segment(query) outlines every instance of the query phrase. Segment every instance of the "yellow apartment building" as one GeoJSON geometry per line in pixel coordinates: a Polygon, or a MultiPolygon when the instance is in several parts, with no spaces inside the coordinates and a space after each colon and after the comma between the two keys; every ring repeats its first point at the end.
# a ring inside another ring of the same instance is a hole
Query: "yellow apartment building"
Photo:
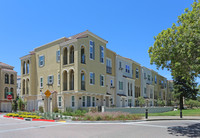
{"type": "Polygon", "coordinates": [[[3,112],[11,112],[12,108],[12,106],[11,102],[15,99],[16,99],[17,85],[17,72],[13,70],[14,68],[14,67],[4,63],[0,62],[0,111],[3,112]],[[8,100],[7,97],[8,95],[12,95],[12,100],[8,100]]]}

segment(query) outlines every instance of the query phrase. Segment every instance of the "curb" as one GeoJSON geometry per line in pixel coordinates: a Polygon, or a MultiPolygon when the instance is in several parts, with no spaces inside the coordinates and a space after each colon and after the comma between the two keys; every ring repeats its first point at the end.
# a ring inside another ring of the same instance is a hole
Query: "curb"
{"type": "Polygon", "coordinates": [[[181,118],[177,119],[179,118],[175,119],[171,118],[173,119],[147,119],[143,121],[160,121],[164,120],[162,121],[167,120],[200,120],[200,119],[194,118],[181,118]]]}
{"type": "Polygon", "coordinates": [[[55,120],[51,120],[43,119],[36,119],[28,118],[14,117],[10,117],[5,115],[2,117],[9,118],[18,119],[28,121],[38,121],[51,122],[57,122],[55,120]]]}

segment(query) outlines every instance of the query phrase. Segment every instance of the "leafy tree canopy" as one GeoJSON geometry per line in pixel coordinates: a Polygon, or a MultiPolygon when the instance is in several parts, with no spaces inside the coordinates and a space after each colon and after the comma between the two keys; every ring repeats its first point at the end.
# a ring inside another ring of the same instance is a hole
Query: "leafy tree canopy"
{"type": "Polygon", "coordinates": [[[151,59],[151,64],[156,64],[157,68],[162,68],[162,69],[166,68],[171,71],[172,76],[176,78],[181,76],[183,80],[184,79],[187,80],[191,80],[191,76],[194,77],[199,77],[200,71],[200,2],[198,1],[197,1],[192,4],[192,10],[185,9],[185,11],[182,15],[178,16],[178,20],[176,24],[174,23],[171,28],[164,30],[155,37],[154,38],[155,40],[154,45],[149,48],[149,55],[151,59]]]}

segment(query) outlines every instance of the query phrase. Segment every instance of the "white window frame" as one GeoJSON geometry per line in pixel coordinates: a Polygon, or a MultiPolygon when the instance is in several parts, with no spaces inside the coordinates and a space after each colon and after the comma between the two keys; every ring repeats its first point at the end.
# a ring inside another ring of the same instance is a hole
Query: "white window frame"
{"type": "Polygon", "coordinates": [[[58,107],[62,107],[62,96],[58,96],[58,107]],[[60,104],[60,105],[59,106],[59,104],[60,104]]]}
{"type": "Polygon", "coordinates": [[[112,60],[110,58],[106,58],[106,66],[113,68],[112,67],[112,60]]]}
{"type": "Polygon", "coordinates": [[[54,82],[54,76],[53,75],[49,75],[47,79],[47,84],[53,84],[54,82]],[[52,77],[52,81],[53,82],[49,83],[50,81],[50,77],[52,77]]]}
{"type": "Polygon", "coordinates": [[[39,58],[39,63],[39,67],[43,67],[45,64],[45,56],[44,55],[40,55],[39,58]],[[42,60],[43,63],[44,64],[40,64],[42,60]],[[43,58],[43,60],[40,59],[42,56],[43,58]]]}
{"type": "Polygon", "coordinates": [[[104,47],[102,46],[100,46],[100,62],[103,64],[104,64],[104,47]],[[103,63],[101,60],[101,59],[103,59],[103,63]],[[102,56],[103,53],[103,58],[102,56]],[[101,50],[101,48],[102,48],[102,49],[101,50]]]}
{"type": "Polygon", "coordinates": [[[105,79],[104,75],[100,75],[100,86],[103,87],[105,86],[105,79]],[[102,81],[103,81],[103,85],[102,86],[102,81]],[[103,80],[102,79],[103,77],[103,80]]]}
{"type": "Polygon", "coordinates": [[[90,77],[89,82],[90,85],[94,85],[95,83],[95,73],[94,72],[90,72],[90,76],[88,77],[90,77]],[[93,76],[91,79],[91,73],[92,75],[93,73],[92,77],[93,76]],[[92,84],[90,80],[92,79],[92,84]]]}
{"type": "Polygon", "coordinates": [[[57,85],[60,86],[60,73],[58,73],[57,78],[57,85]]]}
{"type": "Polygon", "coordinates": [[[90,46],[89,51],[89,56],[90,60],[95,60],[94,54],[95,56],[94,52],[95,54],[94,47],[94,41],[90,40],[89,43],[90,46]],[[92,49],[92,53],[91,52],[91,47],[92,49]],[[92,41],[92,45],[90,44],[92,41]],[[92,54],[92,57],[90,55],[92,54]]]}
{"type": "Polygon", "coordinates": [[[75,106],[75,96],[73,94],[71,97],[71,107],[74,108],[75,106]],[[73,98],[72,97],[74,97],[74,101],[73,98]],[[74,102],[74,106],[73,104],[74,102]]]}
{"type": "Polygon", "coordinates": [[[44,85],[44,81],[43,77],[40,77],[40,88],[43,88],[44,85]],[[41,81],[42,78],[42,83],[41,81]],[[42,84],[42,85],[41,86],[41,84],[42,84]]]}
{"type": "Polygon", "coordinates": [[[124,90],[123,89],[123,82],[119,81],[119,91],[120,90],[124,90]],[[120,89],[120,88],[122,88],[122,89],[120,89]],[[121,87],[120,86],[122,86],[122,87],[121,87]]]}

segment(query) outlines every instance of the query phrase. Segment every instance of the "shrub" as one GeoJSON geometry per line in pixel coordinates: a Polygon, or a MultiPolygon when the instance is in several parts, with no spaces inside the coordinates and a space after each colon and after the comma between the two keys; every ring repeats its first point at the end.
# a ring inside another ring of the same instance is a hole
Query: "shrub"
{"type": "Polygon", "coordinates": [[[58,107],[55,107],[53,110],[54,113],[58,113],[59,112],[58,107]]]}
{"type": "Polygon", "coordinates": [[[41,106],[39,106],[39,111],[40,113],[44,113],[43,107],[41,106]]]}

